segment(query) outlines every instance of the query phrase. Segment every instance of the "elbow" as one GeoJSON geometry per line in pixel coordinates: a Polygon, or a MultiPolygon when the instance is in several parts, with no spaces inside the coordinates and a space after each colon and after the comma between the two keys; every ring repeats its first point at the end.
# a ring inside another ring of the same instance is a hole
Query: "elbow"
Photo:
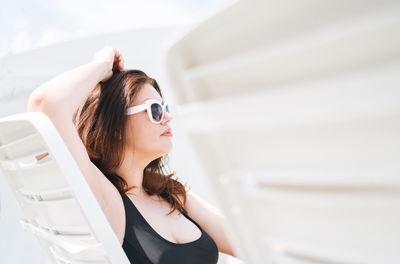
{"type": "Polygon", "coordinates": [[[70,111],[70,107],[68,107],[68,102],[61,102],[56,98],[52,95],[47,94],[37,90],[34,90],[29,96],[27,103],[27,112],[42,112],[50,117],[55,116],[73,117],[74,112],[70,111]]]}
{"type": "Polygon", "coordinates": [[[47,98],[41,94],[36,90],[34,90],[30,95],[28,99],[27,106],[27,112],[42,112],[47,114],[54,113],[57,108],[54,105],[54,103],[51,103],[48,98],[47,98]]]}
{"type": "Polygon", "coordinates": [[[53,120],[61,117],[64,118],[69,118],[68,113],[69,112],[63,111],[64,107],[58,103],[52,102],[50,99],[40,95],[34,93],[34,92],[29,96],[27,104],[27,112],[41,112],[45,114],[51,119],[53,120]]]}
{"type": "Polygon", "coordinates": [[[29,112],[33,112],[42,111],[43,109],[43,97],[38,95],[34,90],[29,96],[27,104],[27,111],[29,112]]]}

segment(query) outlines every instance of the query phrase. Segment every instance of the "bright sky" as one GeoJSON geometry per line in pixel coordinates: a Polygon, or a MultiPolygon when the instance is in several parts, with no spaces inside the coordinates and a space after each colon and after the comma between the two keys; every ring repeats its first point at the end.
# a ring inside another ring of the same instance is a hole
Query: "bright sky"
{"type": "Polygon", "coordinates": [[[0,0],[0,57],[10,54],[17,53],[34,48],[44,46],[71,39],[104,33],[140,27],[152,27],[178,25],[194,23],[202,20],[234,0],[123,0],[15,0],[0,0]]]}

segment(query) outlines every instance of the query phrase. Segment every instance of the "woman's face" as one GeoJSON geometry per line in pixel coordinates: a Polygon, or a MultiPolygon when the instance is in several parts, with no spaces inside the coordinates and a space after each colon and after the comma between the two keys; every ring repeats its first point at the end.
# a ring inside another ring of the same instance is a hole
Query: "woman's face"
{"type": "MultiPolygon", "coordinates": [[[[165,111],[164,112],[164,118],[162,122],[157,124],[151,122],[146,109],[144,111],[134,114],[128,116],[125,136],[128,149],[135,152],[150,158],[153,160],[158,158],[170,152],[172,148],[172,136],[161,136],[166,130],[170,128],[168,124],[172,118],[171,114],[165,111]]],[[[163,102],[162,98],[154,87],[147,82],[138,93],[134,101],[132,106],[143,104],[149,99],[155,99],[161,103],[163,102]]]]}

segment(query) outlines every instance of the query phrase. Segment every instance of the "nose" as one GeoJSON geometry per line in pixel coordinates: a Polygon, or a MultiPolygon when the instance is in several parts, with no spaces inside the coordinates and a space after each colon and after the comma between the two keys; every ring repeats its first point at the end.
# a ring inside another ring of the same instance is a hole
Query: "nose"
{"type": "Polygon", "coordinates": [[[166,111],[164,111],[164,118],[162,122],[162,124],[168,124],[173,118],[172,114],[166,111]]]}

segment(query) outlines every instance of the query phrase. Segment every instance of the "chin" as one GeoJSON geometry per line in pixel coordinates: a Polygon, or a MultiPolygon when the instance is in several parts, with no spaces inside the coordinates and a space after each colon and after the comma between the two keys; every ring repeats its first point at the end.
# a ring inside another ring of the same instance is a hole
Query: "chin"
{"type": "Polygon", "coordinates": [[[172,151],[173,145],[171,141],[167,142],[169,143],[163,142],[159,145],[159,147],[153,152],[155,153],[159,153],[158,155],[162,156],[163,155],[167,154],[172,151]]]}
{"type": "Polygon", "coordinates": [[[165,155],[170,153],[172,149],[172,147],[170,148],[161,150],[159,153],[160,153],[159,156],[160,157],[161,157],[165,155]]]}
{"type": "Polygon", "coordinates": [[[169,154],[171,152],[172,148],[169,149],[163,152],[163,155],[169,154]]]}

